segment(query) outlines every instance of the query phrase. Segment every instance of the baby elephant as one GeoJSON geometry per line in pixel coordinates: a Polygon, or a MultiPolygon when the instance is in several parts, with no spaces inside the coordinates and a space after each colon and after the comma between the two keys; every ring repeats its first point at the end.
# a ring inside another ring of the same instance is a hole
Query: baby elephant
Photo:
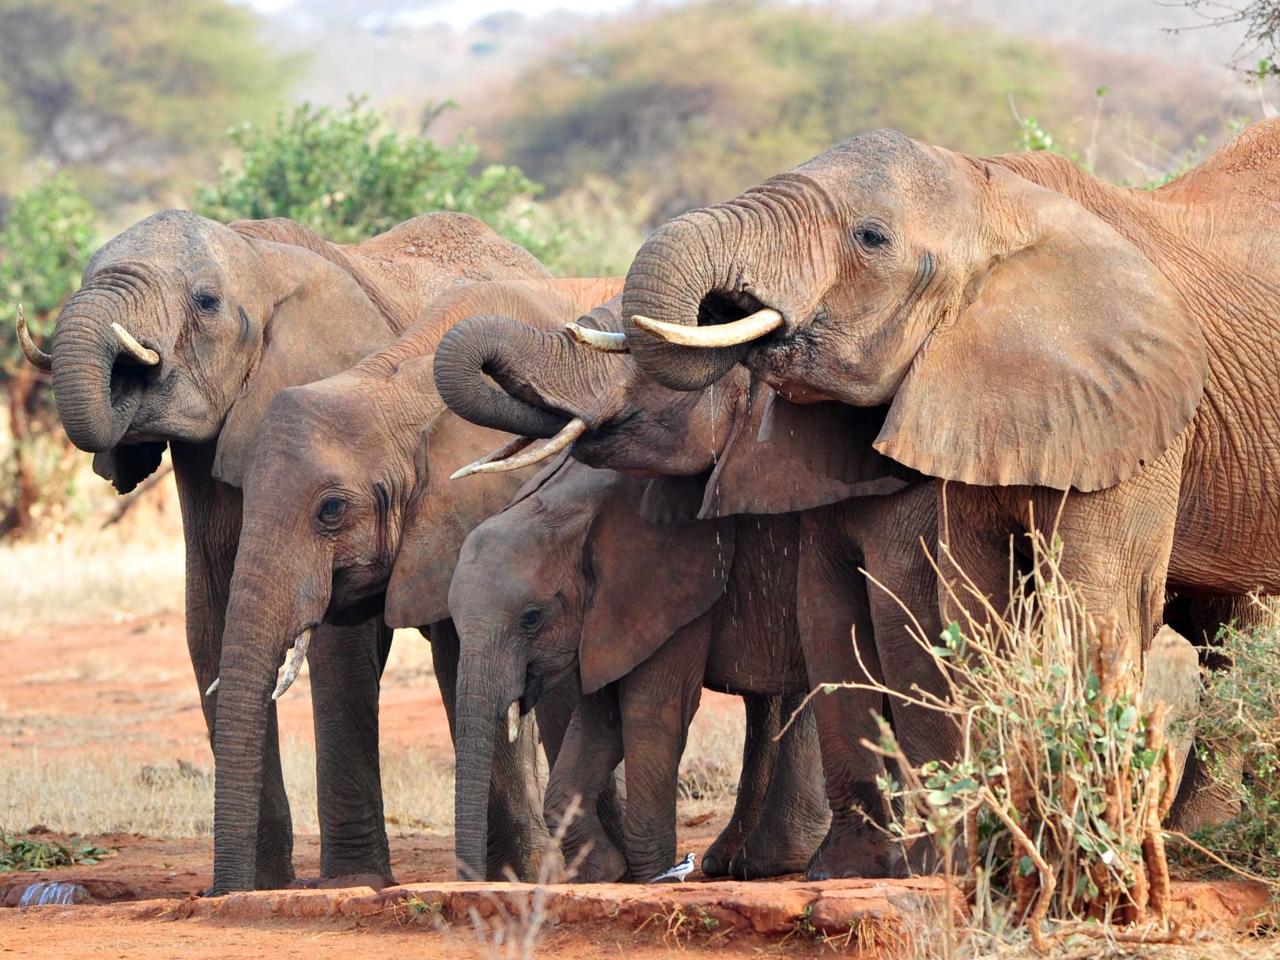
{"type": "Polygon", "coordinates": [[[458,687],[458,857],[463,866],[483,866],[485,799],[495,719],[529,711],[543,691],[579,670],[584,696],[561,746],[547,790],[545,812],[552,826],[575,795],[586,813],[567,828],[564,854],[568,863],[581,854],[576,879],[593,882],[653,879],[670,868],[676,857],[677,769],[703,686],[745,696],[749,726],[738,799],[731,822],[703,858],[704,872],[759,877],[804,870],[830,819],[812,711],[806,709],[778,743],[772,735],[808,689],[794,613],[798,523],[793,515],[669,523],[651,522],[642,513],[645,480],[563,459],[527,483],[509,506],[473,530],[462,547],[448,598],[461,641],[458,687]],[[627,799],[623,825],[625,853],[610,840],[594,815],[595,799],[624,759],[627,799]]]}

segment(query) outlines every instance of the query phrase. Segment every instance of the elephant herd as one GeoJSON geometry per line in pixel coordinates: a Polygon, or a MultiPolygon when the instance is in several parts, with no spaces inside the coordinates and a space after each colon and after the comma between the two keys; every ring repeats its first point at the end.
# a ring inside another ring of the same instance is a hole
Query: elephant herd
{"type": "MultiPolygon", "coordinates": [[[[216,762],[213,893],[284,885],[293,880],[291,815],[282,782],[275,704],[308,661],[314,708],[322,875],[391,874],[378,771],[378,688],[394,628],[416,627],[428,638],[456,749],[456,855],[461,876],[536,875],[549,830],[576,796],[583,814],[563,828],[581,880],[652,880],[676,860],[677,769],[703,686],[742,696],[748,722],[734,815],[700,863],[706,875],[891,876],[929,867],[931,850],[903,847],[889,836],[873,713],[886,712],[911,763],[955,755],[960,734],[921,701],[852,688],[817,696],[782,729],[811,688],[872,675],[891,690],[945,693],[946,679],[920,646],[966,607],[975,618],[1007,601],[1011,571],[1027,568],[1033,533],[1058,533],[1064,570],[1094,614],[1113,612],[1125,635],[1147,642],[1166,619],[1198,643],[1249,612],[1245,597],[1280,588],[1280,121],[1262,121],[1174,182],[1150,193],[1104,183],[1051,153],[972,158],[882,130],[853,138],[727,202],[676,217],[647,238],[625,278],[555,279],[530,255],[464,214],[428,213],[356,246],[332,245],[287,219],[218,224],[179,210],[145,218],[100,248],[59,318],[47,354],[18,326],[27,359],[50,372],[65,432],[121,494],[134,489],[171,449],[185,532],[187,639],[216,762]],[[539,739],[551,772],[542,798],[535,774],[539,739]]],[[[1188,775],[1178,805],[1194,811],[1203,779],[1188,775]]]]}

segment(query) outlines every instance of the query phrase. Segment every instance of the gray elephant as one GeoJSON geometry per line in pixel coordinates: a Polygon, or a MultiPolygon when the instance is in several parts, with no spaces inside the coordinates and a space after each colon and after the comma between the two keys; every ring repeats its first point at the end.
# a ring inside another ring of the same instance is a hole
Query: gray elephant
{"type": "MultiPolygon", "coordinates": [[[[555,329],[620,289],[621,278],[598,280],[544,280],[464,285],[435,298],[402,336],[339,374],[276,394],[249,450],[243,478],[243,513],[222,645],[214,749],[216,761],[214,891],[245,889],[255,875],[254,832],[273,704],[296,676],[317,625],[332,619],[363,618],[383,611],[389,625],[425,628],[433,642],[433,660],[442,690],[453,693],[458,640],[449,614],[448,591],[459,547],[471,528],[509,502],[521,478],[515,474],[489,474],[473,485],[451,484],[446,480],[455,465],[509,438],[452,416],[433,389],[431,357],[442,335],[461,317],[517,309],[545,328],[555,329]],[[288,654],[284,675],[277,685],[277,671],[288,654]]],[[[512,747],[504,738],[491,787],[486,785],[478,802],[491,811],[487,850],[474,862],[477,876],[501,877],[505,865],[531,879],[546,847],[540,804],[532,785],[533,741],[512,747]]],[[[539,720],[552,759],[574,704],[564,706],[560,721],[549,715],[563,698],[550,697],[539,720]]],[[[337,748],[356,755],[377,741],[376,715],[337,748]]],[[[455,726],[460,748],[470,734],[465,716],[455,726]]],[[[446,710],[454,723],[454,701],[446,695],[446,710]]]]}
{"type": "MultiPolygon", "coordinates": [[[[206,723],[214,739],[216,696],[207,692],[218,674],[225,615],[241,523],[241,483],[251,439],[276,391],[337,372],[395,338],[430,300],[450,287],[469,280],[546,277],[537,260],[471,217],[449,213],[422,216],[357,246],[334,246],[288,220],[244,221],[226,226],[174,209],[144,219],[105,244],[89,262],[80,288],[60,313],[49,356],[19,330],[27,359],[52,373],[59,413],[71,442],[94,455],[94,469],[126,494],[156,468],[169,444],[181,503],[186,544],[186,634],[206,723]]],[[[391,634],[374,616],[319,626],[310,657],[315,705],[322,875],[373,874],[391,877],[378,771],[377,689],[391,634]]],[[[291,822],[280,769],[273,704],[266,714],[265,749],[254,833],[256,872],[243,880],[245,886],[276,887],[293,880],[291,822]]]]}
{"type": "MultiPolygon", "coordinates": [[[[775,749],[769,741],[770,699],[787,697],[782,712],[789,717],[808,689],[795,620],[795,585],[799,524],[794,515],[668,523],[647,520],[640,509],[647,482],[609,470],[596,470],[563,458],[525,487],[509,507],[478,526],[464,542],[450,589],[449,606],[461,639],[457,776],[460,809],[475,810],[489,780],[495,718],[515,709],[526,712],[565,676],[579,675],[584,696],[565,736],[548,785],[545,807],[548,825],[554,825],[573,797],[580,797],[587,814],[566,827],[565,859],[582,858],[577,875],[583,881],[649,880],[669,869],[676,855],[677,772],[690,723],[703,685],[746,698],[749,725],[738,801],[730,824],[703,857],[703,873],[763,877],[802,870],[827,829],[829,819],[811,710],[806,708],[775,749]],[[591,811],[618,762],[625,761],[627,791],[623,850],[614,845],[591,811]]],[[[484,851],[487,824],[460,817],[456,830],[458,860],[478,867],[484,851]]]]}
{"type": "MultiPolygon", "coordinates": [[[[831,434],[874,435],[877,417],[836,404],[797,406],[776,401],[771,390],[737,369],[708,391],[681,393],[655,383],[624,353],[617,302],[596,310],[561,334],[522,326],[519,314],[476,318],[457,324],[436,352],[436,383],[442,397],[464,417],[533,436],[558,430],[550,448],[572,436],[571,456],[589,465],[658,476],[644,495],[646,516],[671,521],[736,517],[739,523],[775,522],[771,515],[798,512],[801,524],[797,610],[809,686],[866,678],[849,639],[853,627],[865,667],[899,690],[916,686],[941,694],[946,685],[930,659],[923,656],[900,604],[888,592],[870,589],[858,568],[868,568],[914,611],[927,639],[939,633],[936,580],[926,549],[937,537],[932,486],[865,445],[849,444],[844,459],[813,469],[822,445],[831,434]]],[[[814,699],[832,822],[828,835],[806,870],[811,877],[901,874],[909,862],[884,831],[889,814],[875,782],[884,766],[861,742],[877,736],[872,710],[890,714],[909,757],[915,762],[955,753],[959,734],[944,718],[901,701],[887,705],[867,691],[846,690],[814,699]]],[[[475,465],[475,471],[501,471],[500,461],[475,465]]]]}

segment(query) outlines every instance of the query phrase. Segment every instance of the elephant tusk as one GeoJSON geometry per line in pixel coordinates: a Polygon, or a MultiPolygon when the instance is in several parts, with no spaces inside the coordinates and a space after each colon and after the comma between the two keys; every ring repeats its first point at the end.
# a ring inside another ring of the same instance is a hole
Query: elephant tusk
{"type": "Polygon", "coordinates": [[[52,371],[52,357],[37,346],[30,335],[25,319],[24,306],[20,303],[17,308],[17,337],[23,353],[28,362],[40,370],[47,372],[52,371]]]}
{"type": "Polygon", "coordinates": [[[575,322],[569,322],[564,328],[571,338],[583,345],[597,351],[609,353],[630,353],[629,348],[626,343],[625,334],[617,332],[603,331],[581,326],[575,322]]]}
{"type": "Polygon", "coordinates": [[[205,692],[206,697],[212,696],[218,689],[220,685],[220,675],[209,685],[205,692]]]}
{"type": "Polygon", "coordinates": [[[507,732],[509,743],[515,743],[518,737],[520,722],[520,707],[519,700],[513,700],[508,709],[506,718],[507,722],[507,732]]]}
{"type": "Polygon", "coordinates": [[[272,701],[279,700],[295,681],[305,659],[312,632],[309,627],[296,639],[290,659],[271,697],[272,701]]]}
{"type": "Polygon", "coordinates": [[[734,346],[756,340],[772,332],[782,325],[783,317],[777,310],[766,308],[738,320],[711,326],[691,326],[654,320],[638,314],[632,317],[632,321],[641,329],[655,337],[676,345],[705,348],[734,346]]]}
{"type": "Polygon", "coordinates": [[[534,439],[526,437],[517,437],[467,466],[455,471],[449,479],[461,479],[474,473],[479,472],[479,468],[491,463],[502,461],[518,453],[534,443],[534,439]]]}
{"type": "Polygon", "coordinates": [[[121,348],[138,363],[145,366],[154,366],[160,364],[160,358],[157,352],[142,346],[120,323],[112,322],[111,328],[121,348]]]}
{"type": "MultiPolygon", "coordinates": [[[[514,455],[501,456],[513,443],[452,473],[451,479],[460,479],[474,474],[508,472],[546,460],[567,448],[587,430],[587,424],[580,418],[575,417],[541,447],[526,449],[514,455]]],[[[529,446],[533,441],[526,440],[524,446],[529,446]]]]}

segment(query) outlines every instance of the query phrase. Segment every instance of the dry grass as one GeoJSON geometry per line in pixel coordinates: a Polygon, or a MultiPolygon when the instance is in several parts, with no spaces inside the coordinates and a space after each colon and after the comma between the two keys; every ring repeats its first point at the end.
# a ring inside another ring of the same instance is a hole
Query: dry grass
{"type": "Polygon", "coordinates": [[[685,750],[680,765],[678,811],[682,819],[721,809],[732,804],[737,791],[745,729],[745,712],[740,706],[733,709],[702,709],[696,714],[690,727],[685,750]]]}

